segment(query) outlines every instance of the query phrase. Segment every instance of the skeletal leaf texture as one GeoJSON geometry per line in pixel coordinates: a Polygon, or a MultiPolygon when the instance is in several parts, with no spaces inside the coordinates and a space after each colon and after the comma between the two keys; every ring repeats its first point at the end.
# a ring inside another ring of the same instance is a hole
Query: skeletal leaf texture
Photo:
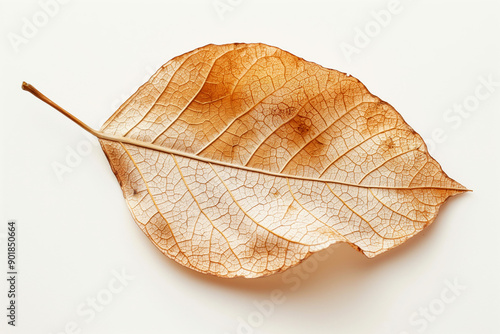
{"type": "Polygon", "coordinates": [[[262,44],[229,44],[206,46],[172,59],[119,108],[100,130],[111,139],[100,138],[101,145],[120,184],[131,212],[139,226],[161,252],[183,265],[198,271],[224,277],[257,277],[285,270],[318,251],[338,242],[347,242],[370,258],[397,246],[429,225],[436,217],[439,207],[449,197],[467,190],[447,176],[436,161],[429,155],[422,139],[389,104],[374,96],[356,78],[304,60],[280,49],[262,44]]]}

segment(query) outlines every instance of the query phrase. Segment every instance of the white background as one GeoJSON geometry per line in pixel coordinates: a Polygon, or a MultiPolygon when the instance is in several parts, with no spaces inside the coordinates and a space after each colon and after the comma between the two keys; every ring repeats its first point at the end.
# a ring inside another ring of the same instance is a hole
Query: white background
{"type": "Polygon", "coordinates": [[[1,181],[0,248],[1,268],[5,268],[7,219],[17,219],[19,231],[18,327],[6,326],[7,287],[3,272],[0,276],[0,332],[17,333],[394,333],[497,333],[500,307],[499,195],[500,47],[500,7],[498,1],[402,1],[385,26],[378,24],[372,13],[387,10],[389,1],[262,1],[249,0],[165,1],[68,1],[48,16],[38,1],[1,1],[1,181]],[[259,279],[222,279],[195,273],[164,257],[140,231],[128,211],[120,189],[102,151],[77,126],[20,88],[26,80],[95,129],[156,70],[171,58],[207,43],[261,42],[276,46],[308,60],[349,73],[362,81],[371,92],[392,104],[412,127],[425,138],[434,156],[450,176],[475,191],[448,200],[433,225],[396,249],[370,260],[345,245],[315,256],[290,271],[259,279]],[[87,152],[67,165],[68,153],[85,148],[87,152]],[[115,271],[134,277],[123,285],[114,279],[115,271]],[[470,108],[469,114],[447,113],[454,105],[470,108]],[[71,171],[58,176],[54,170],[56,164],[66,165],[71,171]],[[96,311],[87,303],[94,298],[106,304],[96,311]],[[358,49],[350,57],[340,49],[348,44],[358,49]],[[359,31],[367,28],[371,36],[361,44],[359,31]],[[223,3],[231,9],[220,14],[214,5],[223,3]],[[481,80],[497,82],[489,90],[481,80]],[[270,298],[273,292],[283,296],[273,303],[270,298]],[[455,292],[447,288],[451,283],[461,286],[455,292]],[[36,23],[35,32],[23,26],[36,23]],[[24,37],[18,46],[11,40],[24,37]],[[478,100],[476,89],[484,95],[478,100]]]}

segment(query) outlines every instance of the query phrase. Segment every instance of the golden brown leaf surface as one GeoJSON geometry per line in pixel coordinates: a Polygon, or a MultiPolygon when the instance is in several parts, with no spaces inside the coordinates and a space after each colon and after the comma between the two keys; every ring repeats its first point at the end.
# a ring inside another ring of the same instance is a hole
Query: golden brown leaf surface
{"type": "Polygon", "coordinates": [[[434,220],[440,206],[448,197],[465,191],[464,187],[447,176],[436,161],[429,155],[422,139],[390,105],[372,94],[355,78],[304,60],[277,48],[261,44],[229,44],[225,45],[208,45],[175,58],[167,63],[145,84],[106,122],[101,131],[116,136],[130,138],[147,146],[100,139],[101,144],[119,181],[131,212],[141,229],[164,254],[189,268],[219,276],[258,277],[287,269],[313,253],[338,242],[347,242],[370,258],[400,244],[420,231],[434,220]]]}

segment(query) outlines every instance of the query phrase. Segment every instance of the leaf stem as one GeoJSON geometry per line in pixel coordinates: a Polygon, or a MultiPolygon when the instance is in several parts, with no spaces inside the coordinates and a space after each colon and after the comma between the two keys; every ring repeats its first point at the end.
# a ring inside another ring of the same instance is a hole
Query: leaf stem
{"type": "Polygon", "coordinates": [[[42,101],[51,106],[57,110],[77,124],[85,130],[98,138],[102,138],[102,134],[98,131],[93,129],[89,126],[73,115],[58,105],[43,94],[30,84],[23,81],[22,85],[22,89],[29,92],[42,101]]]}

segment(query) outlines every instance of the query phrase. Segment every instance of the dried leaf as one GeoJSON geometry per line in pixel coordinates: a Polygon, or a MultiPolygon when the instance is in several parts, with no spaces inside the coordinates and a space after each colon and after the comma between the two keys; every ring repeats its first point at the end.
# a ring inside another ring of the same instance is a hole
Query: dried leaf
{"type": "MultiPolygon", "coordinates": [[[[277,48],[261,44],[229,44],[206,46],[172,59],[119,108],[99,131],[86,128],[97,136],[122,189],[131,213],[141,229],[164,254],[185,266],[201,272],[226,277],[258,277],[287,269],[315,252],[338,242],[347,242],[370,258],[400,244],[434,221],[441,204],[449,197],[468,190],[444,174],[438,163],[429,155],[422,139],[389,104],[374,96],[355,78],[304,60],[277,48]]],[[[87,127],[47,99],[53,105],[82,126],[87,127]]],[[[23,88],[42,95],[27,83],[23,88]]]]}

